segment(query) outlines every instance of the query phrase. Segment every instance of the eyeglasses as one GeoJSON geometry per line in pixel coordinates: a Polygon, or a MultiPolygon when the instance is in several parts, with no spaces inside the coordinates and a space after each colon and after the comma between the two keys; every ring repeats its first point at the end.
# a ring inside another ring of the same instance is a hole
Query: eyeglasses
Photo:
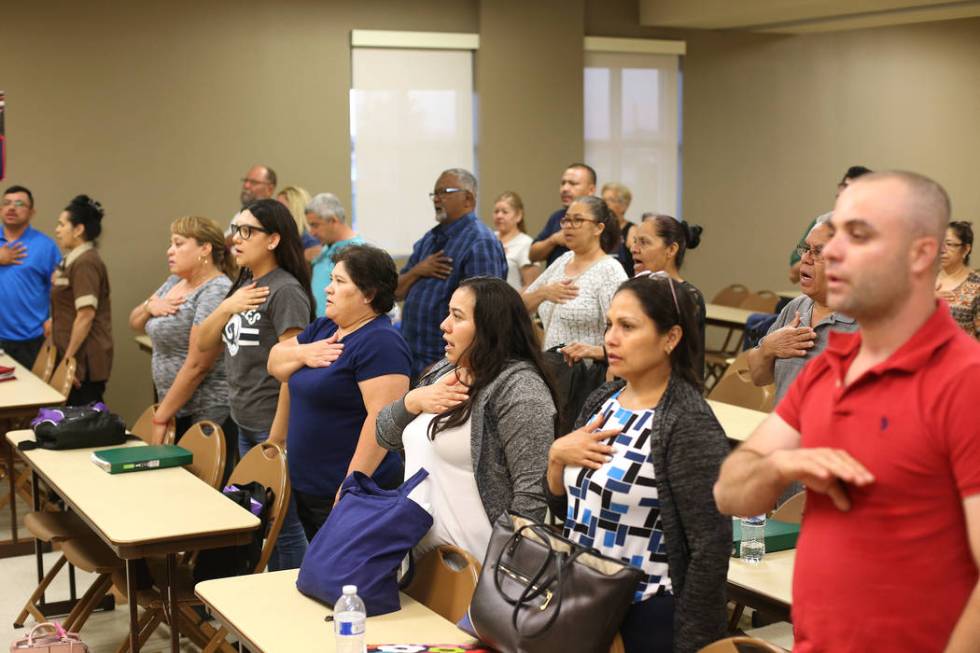
{"type": "Polygon", "coordinates": [[[237,236],[246,241],[250,239],[254,232],[258,232],[268,234],[272,232],[264,228],[252,225],[231,223],[232,236],[237,236]]]}
{"type": "Polygon", "coordinates": [[[16,208],[26,208],[29,206],[28,203],[22,200],[12,200],[4,199],[2,202],[2,206],[5,207],[13,206],[16,208]]]}
{"type": "Polygon", "coordinates": [[[271,182],[266,180],[258,180],[246,177],[241,179],[242,184],[252,186],[264,184],[271,184],[271,182]]]}
{"type": "Polygon", "coordinates": [[[957,249],[963,246],[962,242],[959,243],[947,241],[942,244],[942,248],[945,250],[953,249],[957,249]]]}
{"type": "Polygon", "coordinates": [[[823,260],[822,253],[824,246],[821,245],[817,246],[810,246],[805,244],[801,244],[796,249],[797,254],[802,258],[807,254],[811,254],[815,262],[823,260]]]}
{"type": "Polygon", "coordinates": [[[443,197],[465,190],[461,188],[454,188],[450,187],[450,188],[437,189],[433,192],[428,193],[430,200],[435,199],[436,196],[443,197]]]}
{"type": "Polygon", "coordinates": [[[580,228],[584,223],[588,222],[597,223],[598,221],[593,219],[585,218],[579,216],[567,217],[567,216],[560,219],[559,224],[562,227],[570,227],[574,229],[580,228]]]}

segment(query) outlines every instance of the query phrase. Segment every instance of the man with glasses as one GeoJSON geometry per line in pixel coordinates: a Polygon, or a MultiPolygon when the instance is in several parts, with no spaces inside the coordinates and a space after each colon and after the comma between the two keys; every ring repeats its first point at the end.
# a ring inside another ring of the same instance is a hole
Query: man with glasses
{"type": "Polygon", "coordinates": [[[424,369],[444,355],[444,345],[440,325],[448,314],[449,299],[462,280],[477,276],[492,276],[507,279],[507,263],[503,247],[492,231],[478,219],[475,213],[477,193],[477,180],[468,170],[456,168],[444,171],[438,178],[431,194],[437,225],[414,244],[412,254],[399,276],[396,298],[405,300],[402,311],[402,333],[413,353],[413,377],[417,378],[424,369]]]}
{"type": "MultiPolygon", "coordinates": [[[[241,180],[242,185],[240,193],[240,205],[242,209],[257,200],[273,198],[277,183],[277,175],[273,169],[264,165],[253,165],[241,180]]],[[[232,231],[230,226],[225,232],[227,248],[231,248],[232,231]]],[[[238,215],[237,211],[231,220],[238,215]]]]}
{"type": "Polygon", "coordinates": [[[31,227],[30,223],[35,213],[33,196],[30,190],[22,186],[10,186],[2,196],[2,209],[3,231],[0,235],[0,347],[21,364],[30,369],[44,341],[44,324],[49,315],[51,276],[61,260],[60,250],[52,239],[31,227]]]}
{"type": "Polygon", "coordinates": [[[571,163],[562,174],[560,182],[560,200],[563,206],[552,214],[530,248],[529,257],[532,262],[544,260],[550,265],[569,249],[566,246],[560,223],[569,206],[576,197],[592,195],[595,193],[597,178],[593,168],[584,163],[571,163]]]}
{"type": "Polygon", "coordinates": [[[858,326],[854,319],[834,311],[827,306],[827,280],[822,250],[830,238],[829,220],[831,213],[820,217],[798,249],[800,257],[800,288],[803,294],[789,302],[782,310],[758,346],[748,351],[748,362],[753,381],[758,387],[775,382],[777,403],[781,400],[806,363],[826,349],[830,331],[851,332],[858,330],[858,326]]]}

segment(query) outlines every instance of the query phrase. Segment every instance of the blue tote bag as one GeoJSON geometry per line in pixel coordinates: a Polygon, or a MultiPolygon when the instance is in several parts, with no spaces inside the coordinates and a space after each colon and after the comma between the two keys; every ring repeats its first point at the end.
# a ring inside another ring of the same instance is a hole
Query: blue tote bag
{"type": "Polygon", "coordinates": [[[421,469],[395,490],[382,490],[369,476],[356,471],[346,478],[342,486],[340,499],[310,544],[299,571],[296,588],[302,593],[332,606],[342,594],[342,586],[350,584],[356,585],[358,594],[364,601],[368,617],[400,610],[397,574],[402,559],[422,538],[433,525],[432,516],[407,495],[429,475],[425,469],[421,469]]]}

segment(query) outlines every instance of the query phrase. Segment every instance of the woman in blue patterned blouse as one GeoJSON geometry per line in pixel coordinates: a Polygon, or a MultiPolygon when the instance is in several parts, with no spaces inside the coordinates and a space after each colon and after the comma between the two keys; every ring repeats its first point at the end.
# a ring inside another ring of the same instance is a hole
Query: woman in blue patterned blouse
{"type": "Polygon", "coordinates": [[[564,517],[564,532],[568,538],[642,569],[646,574],[636,589],[634,602],[620,629],[627,652],[661,651],[692,652],[725,635],[725,583],[731,544],[731,522],[717,511],[711,491],[728,448],[724,433],[701,394],[699,374],[693,369],[700,345],[696,329],[696,309],[690,295],[664,274],[631,279],[620,286],[609,308],[605,344],[611,373],[620,379],[600,387],[589,397],[578,420],[578,430],[556,440],[551,447],[546,481],[552,514],[564,517]]]}

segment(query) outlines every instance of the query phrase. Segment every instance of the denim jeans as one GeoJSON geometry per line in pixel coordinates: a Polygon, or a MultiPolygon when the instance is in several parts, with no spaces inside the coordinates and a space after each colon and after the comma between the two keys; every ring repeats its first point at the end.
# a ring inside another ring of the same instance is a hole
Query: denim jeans
{"type": "MultiPolygon", "coordinates": [[[[275,571],[299,568],[301,564],[307,548],[308,543],[304,529],[298,517],[295,500],[291,493],[287,512],[276,545],[273,550],[270,558],[268,567],[270,571],[275,571]]],[[[250,449],[268,438],[268,433],[249,430],[238,424],[239,444],[239,452],[243,459],[250,449]]]]}

